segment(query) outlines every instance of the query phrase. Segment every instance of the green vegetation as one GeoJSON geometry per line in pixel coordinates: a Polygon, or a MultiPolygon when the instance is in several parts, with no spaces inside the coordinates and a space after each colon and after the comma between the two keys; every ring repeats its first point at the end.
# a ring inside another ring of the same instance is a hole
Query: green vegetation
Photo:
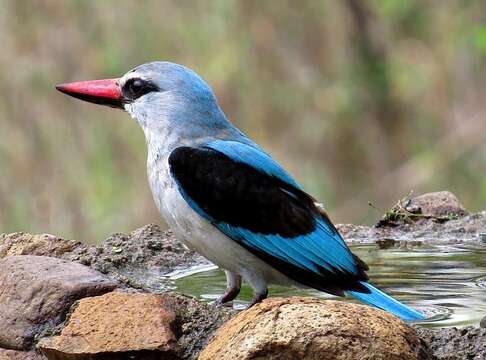
{"type": "Polygon", "coordinates": [[[55,92],[54,85],[62,82],[119,76],[136,65],[161,58],[193,67],[213,86],[228,117],[281,161],[308,191],[324,202],[335,222],[373,222],[378,216],[367,204],[370,200],[380,208],[389,208],[400,195],[414,189],[416,193],[446,189],[455,193],[471,211],[483,208],[486,201],[486,101],[486,1],[452,0],[439,2],[431,0],[255,1],[218,0],[214,1],[43,0],[37,1],[0,0],[0,188],[0,232],[13,231],[49,232],[94,242],[114,231],[128,231],[147,222],[160,222],[145,177],[145,143],[139,127],[121,112],[71,100],[55,92]]]}

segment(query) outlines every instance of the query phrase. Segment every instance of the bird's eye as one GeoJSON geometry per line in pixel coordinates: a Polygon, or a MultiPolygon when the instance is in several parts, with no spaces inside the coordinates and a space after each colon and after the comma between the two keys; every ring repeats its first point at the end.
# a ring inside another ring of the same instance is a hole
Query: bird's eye
{"type": "Polygon", "coordinates": [[[134,100],[152,91],[158,90],[156,86],[150,82],[143,80],[139,78],[134,78],[127,81],[123,88],[124,97],[129,100],[134,100]]]}
{"type": "Polygon", "coordinates": [[[136,79],[129,84],[129,88],[130,92],[134,95],[136,95],[142,92],[143,88],[143,83],[140,79],[136,79]]]}

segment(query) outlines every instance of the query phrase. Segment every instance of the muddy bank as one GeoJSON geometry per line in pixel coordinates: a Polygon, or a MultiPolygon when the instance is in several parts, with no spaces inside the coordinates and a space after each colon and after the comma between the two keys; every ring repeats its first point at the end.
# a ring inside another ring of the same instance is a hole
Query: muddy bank
{"type": "MultiPolygon", "coordinates": [[[[171,232],[164,232],[156,225],[147,225],[129,234],[114,234],[97,246],[90,246],[79,242],[66,240],[50,235],[33,235],[21,233],[0,236],[0,257],[16,255],[41,255],[55,257],[84,264],[103,273],[126,289],[136,289],[152,293],[165,293],[173,297],[178,309],[179,359],[195,359],[197,354],[206,344],[209,338],[219,325],[237,312],[204,304],[192,298],[171,293],[172,284],[167,276],[170,272],[199,264],[208,263],[203,258],[189,250],[175,239],[171,232]]],[[[420,234],[430,239],[442,242],[444,237],[458,241],[466,237],[474,241],[479,241],[473,237],[477,232],[484,231],[485,212],[444,223],[422,222],[418,224],[405,224],[391,228],[376,228],[354,227],[349,231],[342,231],[345,237],[352,240],[357,238],[375,242],[386,232],[387,236],[391,234],[402,240],[413,239],[420,234]],[[360,238],[365,233],[366,237],[360,238]]],[[[425,329],[417,327],[420,336],[431,348],[438,359],[480,359],[486,357],[486,329],[471,327],[460,329],[449,328],[443,329],[425,329]]]]}
{"type": "Polygon", "coordinates": [[[171,286],[167,274],[177,270],[200,264],[209,264],[207,260],[186,247],[174,237],[171,231],[162,231],[158,225],[150,224],[133,231],[129,234],[115,233],[98,245],[87,245],[79,241],[67,240],[48,234],[33,235],[26,233],[0,234],[0,258],[15,255],[33,255],[54,257],[87,265],[128,287],[148,291],[161,292],[169,290],[171,286]]]}
{"type": "MultiPolygon", "coordinates": [[[[204,348],[215,331],[226,321],[235,315],[238,311],[208,305],[190,297],[174,293],[170,273],[190,267],[209,263],[205,259],[188,249],[177,240],[170,231],[163,231],[156,225],[150,224],[127,234],[116,233],[95,246],[46,234],[35,235],[20,233],[0,235],[0,259],[17,255],[44,256],[82,264],[102,273],[122,291],[157,294],[163,294],[163,302],[168,312],[173,313],[173,331],[177,344],[170,348],[171,354],[177,359],[196,359],[200,351],[204,348]]],[[[385,216],[376,226],[337,225],[348,243],[376,243],[382,247],[465,243],[475,246],[486,246],[486,211],[470,215],[459,207],[457,215],[450,212],[451,207],[442,207],[448,210],[433,215],[434,208],[427,208],[425,203],[426,214],[414,204],[406,204],[408,208],[402,217],[400,212],[385,216]],[[422,216],[410,216],[417,213],[422,216]]],[[[429,329],[415,326],[420,338],[430,348],[437,359],[486,359],[486,329],[477,327],[429,329]]],[[[9,342],[4,343],[26,356],[33,356],[31,346],[11,346],[9,342]]],[[[60,319],[67,317],[78,306],[73,303],[71,310],[62,310],[56,316],[60,319]]],[[[60,329],[52,328],[48,335],[60,333],[60,329]]],[[[0,354],[14,351],[0,347],[0,354]]],[[[132,314],[131,306],[126,314],[132,314]]],[[[43,338],[40,333],[36,339],[43,338]]]]}
{"type": "Polygon", "coordinates": [[[413,222],[398,222],[392,225],[372,226],[366,226],[347,224],[339,224],[336,226],[348,243],[394,243],[403,245],[408,242],[411,246],[414,242],[430,245],[445,244],[455,244],[462,243],[476,245],[486,245],[486,211],[478,213],[469,215],[463,217],[442,222],[431,219],[425,219],[421,221],[413,222]]]}
{"type": "Polygon", "coordinates": [[[455,195],[447,191],[441,191],[421,195],[415,197],[407,196],[399,200],[396,205],[383,215],[373,227],[348,224],[336,225],[344,238],[350,243],[376,243],[382,247],[397,246],[404,246],[418,244],[434,245],[455,244],[486,245],[486,211],[470,214],[459,201],[455,195]]]}
{"type": "Polygon", "coordinates": [[[100,252],[96,257],[87,257],[87,264],[103,273],[113,276],[118,280],[130,287],[150,291],[159,292],[171,289],[171,284],[167,276],[172,272],[201,264],[210,264],[207,260],[198,254],[190,250],[175,238],[171,231],[162,231],[158,225],[150,224],[138,229],[127,235],[120,233],[114,234],[102,242],[96,249],[100,252]]]}
{"type": "MultiPolygon", "coordinates": [[[[109,275],[123,280],[125,284],[149,291],[161,292],[172,288],[171,282],[165,275],[175,270],[208,262],[179,243],[170,232],[163,232],[155,225],[148,225],[128,235],[118,234],[110,237],[99,246],[101,256],[91,261],[91,265],[109,275]]],[[[390,246],[390,238],[393,246],[403,246],[412,245],[416,242],[428,244],[463,243],[482,245],[480,234],[486,233],[486,211],[445,222],[439,222],[429,219],[413,223],[405,223],[389,227],[370,227],[346,225],[339,226],[346,240],[352,243],[375,243],[382,244],[383,238],[387,241],[386,246],[390,246]]],[[[486,330],[477,327],[434,329],[417,328],[419,335],[431,349],[436,357],[443,360],[480,359],[486,358],[486,330]]],[[[196,324],[209,316],[219,318],[221,309],[208,305],[202,313],[197,309],[197,318],[193,318],[195,314],[187,314],[186,322],[196,324]]],[[[192,345],[188,348],[200,350],[207,341],[204,336],[202,343],[190,337],[194,334],[191,330],[185,338],[192,345]]],[[[195,358],[191,351],[187,349],[185,358],[191,359],[195,358]]],[[[228,310],[224,309],[224,319],[228,316],[228,310]]],[[[200,329],[201,333],[205,333],[205,329],[200,329]]],[[[199,307],[188,307],[195,309],[199,307]]]]}
{"type": "MultiPolygon", "coordinates": [[[[155,292],[161,292],[173,289],[169,274],[194,266],[210,264],[205,258],[190,250],[175,238],[171,231],[162,231],[158,225],[148,224],[128,234],[116,233],[96,245],[87,245],[78,241],[66,240],[49,234],[33,235],[26,233],[4,234],[0,236],[0,256],[29,254],[50,256],[77,262],[91,267],[112,278],[128,287],[155,292]]],[[[402,223],[392,226],[372,227],[348,224],[338,224],[337,227],[347,242],[351,244],[364,243],[375,243],[384,248],[393,246],[402,247],[410,247],[422,245],[453,244],[461,243],[486,247],[486,211],[445,222],[438,222],[431,219],[410,223],[402,223]]]]}

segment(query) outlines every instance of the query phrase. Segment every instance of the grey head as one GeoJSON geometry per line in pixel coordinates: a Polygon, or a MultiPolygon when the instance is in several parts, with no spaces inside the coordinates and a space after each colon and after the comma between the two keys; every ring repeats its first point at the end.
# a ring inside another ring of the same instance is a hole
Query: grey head
{"type": "Polygon", "coordinates": [[[59,85],[57,89],[64,93],[83,100],[126,110],[138,123],[143,129],[149,146],[163,147],[166,151],[180,145],[193,145],[203,143],[212,139],[229,139],[247,141],[245,136],[228,121],[220,107],[210,86],[197,74],[187,67],[174,63],[162,61],[141,64],[118,79],[111,79],[79,82],[59,85]]]}
{"type": "Polygon", "coordinates": [[[126,74],[118,81],[125,99],[124,108],[140,125],[144,131],[148,142],[162,141],[180,144],[192,144],[205,141],[209,138],[220,138],[241,136],[240,132],[228,121],[220,107],[210,86],[197,74],[192,70],[184,66],[169,62],[152,62],[137,67],[126,74]]]}

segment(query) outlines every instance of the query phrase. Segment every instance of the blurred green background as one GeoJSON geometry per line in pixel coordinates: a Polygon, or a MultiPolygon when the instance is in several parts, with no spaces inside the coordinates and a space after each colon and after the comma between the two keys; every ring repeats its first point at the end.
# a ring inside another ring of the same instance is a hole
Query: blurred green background
{"type": "Polygon", "coordinates": [[[372,223],[382,214],[368,205],[369,200],[383,211],[412,189],[417,193],[447,189],[454,192],[472,212],[486,206],[486,2],[482,0],[414,0],[242,1],[227,0],[207,1],[98,1],[0,0],[0,232],[20,231],[49,232],[94,243],[113,232],[126,232],[149,222],[160,222],[147,184],[145,165],[146,150],[143,135],[134,121],[122,112],[73,100],[53,90],[56,83],[119,76],[138,64],[158,59],[169,60],[192,67],[212,85],[227,116],[278,159],[313,194],[324,202],[335,222],[372,223]]]}

